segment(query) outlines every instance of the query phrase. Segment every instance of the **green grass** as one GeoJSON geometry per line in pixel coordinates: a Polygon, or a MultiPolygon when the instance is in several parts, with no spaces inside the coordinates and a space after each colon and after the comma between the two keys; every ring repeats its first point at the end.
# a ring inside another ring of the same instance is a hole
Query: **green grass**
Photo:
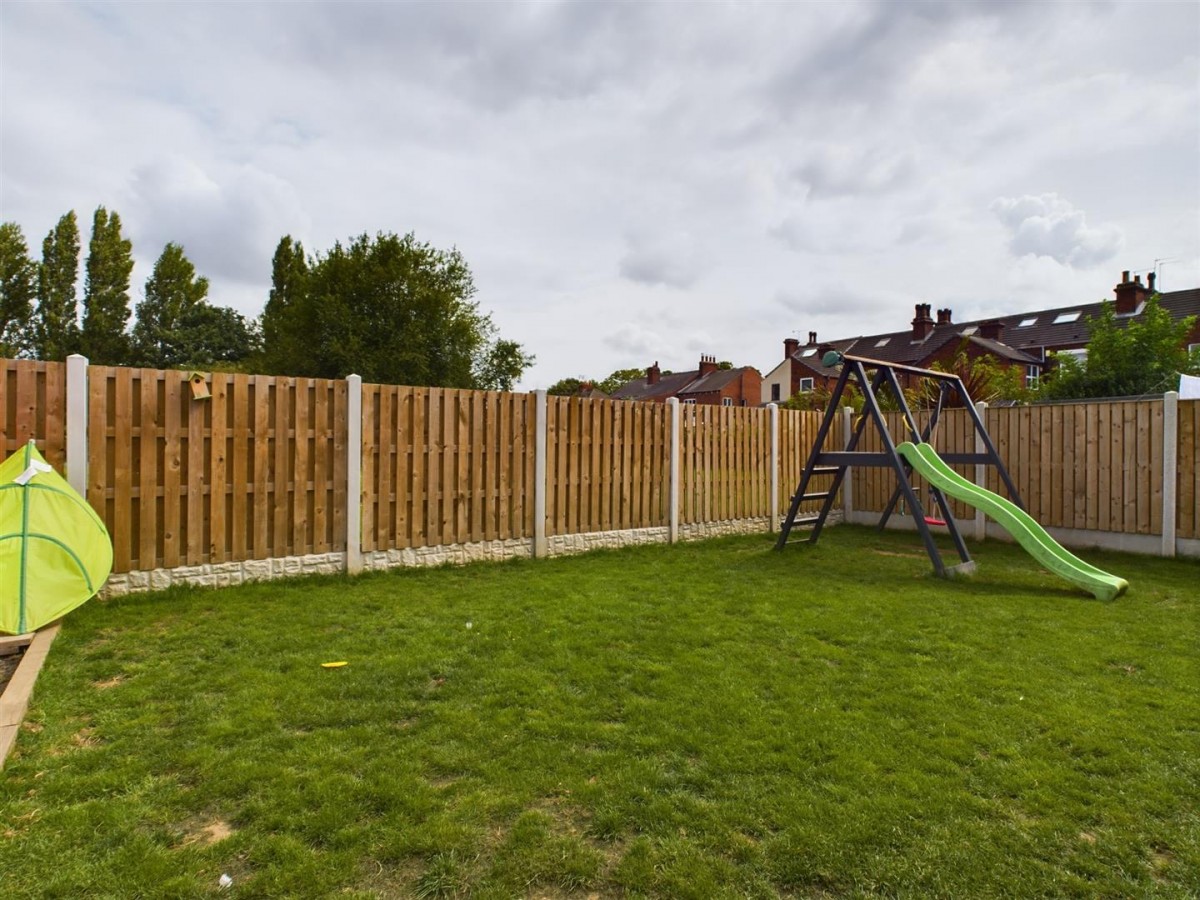
{"type": "Polygon", "coordinates": [[[732,897],[1194,897],[1200,881],[1200,564],[1108,554],[1082,554],[1132,583],[1128,596],[1102,604],[1042,572],[1016,547],[990,542],[974,549],[981,572],[971,580],[935,580],[916,536],[838,526],[817,545],[774,553],[765,535],[534,562],[258,584],[215,592],[179,590],[87,605],[68,617],[40,679],[26,730],[0,779],[0,892],[6,897],[732,897]],[[235,879],[229,892],[216,888],[222,872],[235,879]]]}

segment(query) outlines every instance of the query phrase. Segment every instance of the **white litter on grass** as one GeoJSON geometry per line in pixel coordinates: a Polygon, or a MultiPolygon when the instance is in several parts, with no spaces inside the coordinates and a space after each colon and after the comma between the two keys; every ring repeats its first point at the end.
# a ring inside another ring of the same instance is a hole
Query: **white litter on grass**
{"type": "Polygon", "coordinates": [[[219,885],[221,889],[226,889],[232,886],[234,880],[227,874],[222,874],[219,879],[219,885]]]}
{"type": "Polygon", "coordinates": [[[471,630],[473,628],[473,624],[471,621],[467,621],[465,626],[467,630],[471,630]]]}

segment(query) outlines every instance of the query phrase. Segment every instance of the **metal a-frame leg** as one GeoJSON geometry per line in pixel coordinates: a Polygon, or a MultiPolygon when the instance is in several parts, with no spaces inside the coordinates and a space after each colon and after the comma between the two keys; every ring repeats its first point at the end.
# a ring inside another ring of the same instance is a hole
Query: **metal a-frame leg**
{"type": "MultiPolygon", "coordinates": [[[[939,576],[944,576],[952,572],[965,573],[974,570],[974,565],[957,525],[948,502],[940,490],[930,485],[930,494],[937,504],[960,559],[960,564],[949,570],[945,568],[936,549],[930,555],[939,576]]],[[[908,405],[894,370],[887,368],[886,372],[889,384],[895,394],[906,424],[914,441],[919,442],[923,439],[911,410],[908,405]]],[[[881,426],[881,431],[885,434],[901,486],[908,495],[916,496],[910,481],[911,468],[896,452],[886,428],[881,426]]],[[[923,510],[918,502],[916,506],[909,504],[914,521],[926,542],[926,546],[936,548],[923,510]]],[[[940,411],[942,396],[940,391],[938,406],[940,411]]]]}
{"type": "Polygon", "coordinates": [[[776,548],[781,549],[786,545],[792,528],[797,524],[814,524],[814,529],[807,541],[815,543],[845,471],[845,467],[820,466],[818,462],[826,439],[838,411],[838,402],[843,395],[849,372],[843,368],[828,405],[796,490],[791,499],[788,512],[781,526],[776,548]],[[798,521],[797,517],[800,506],[805,500],[824,499],[821,511],[815,518],[798,521]],[[806,493],[813,475],[835,475],[834,485],[827,492],[806,493]]]}

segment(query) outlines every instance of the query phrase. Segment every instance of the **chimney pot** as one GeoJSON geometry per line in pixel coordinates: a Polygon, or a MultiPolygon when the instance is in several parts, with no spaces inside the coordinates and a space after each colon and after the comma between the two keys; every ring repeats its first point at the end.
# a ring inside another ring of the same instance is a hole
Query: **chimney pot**
{"type": "Polygon", "coordinates": [[[1151,293],[1155,292],[1156,272],[1151,272],[1147,275],[1148,289],[1151,293]]]}
{"type": "Polygon", "coordinates": [[[1130,280],[1130,270],[1123,270],[1122,275],[1122,283],[1128,283],[1130,280]]]}
{"type": "Polygon", "coordinates": [[[808,345],[815,345],[817,342],[817,332],[811,330],[808,334],[808,345]]]}

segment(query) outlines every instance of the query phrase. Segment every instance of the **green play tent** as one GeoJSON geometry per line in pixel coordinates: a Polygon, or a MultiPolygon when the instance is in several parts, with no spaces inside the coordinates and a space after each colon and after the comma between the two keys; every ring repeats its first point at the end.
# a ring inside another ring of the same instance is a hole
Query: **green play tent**
{"type": "Polygon", "coordinates": [[[112,544],[103,522],[87,503],[44,459],[32,441],[0,464],[0,632],[15,634],[30,632],[54,620],[90,599],[102,587],[112,568],[112,544]]]}

